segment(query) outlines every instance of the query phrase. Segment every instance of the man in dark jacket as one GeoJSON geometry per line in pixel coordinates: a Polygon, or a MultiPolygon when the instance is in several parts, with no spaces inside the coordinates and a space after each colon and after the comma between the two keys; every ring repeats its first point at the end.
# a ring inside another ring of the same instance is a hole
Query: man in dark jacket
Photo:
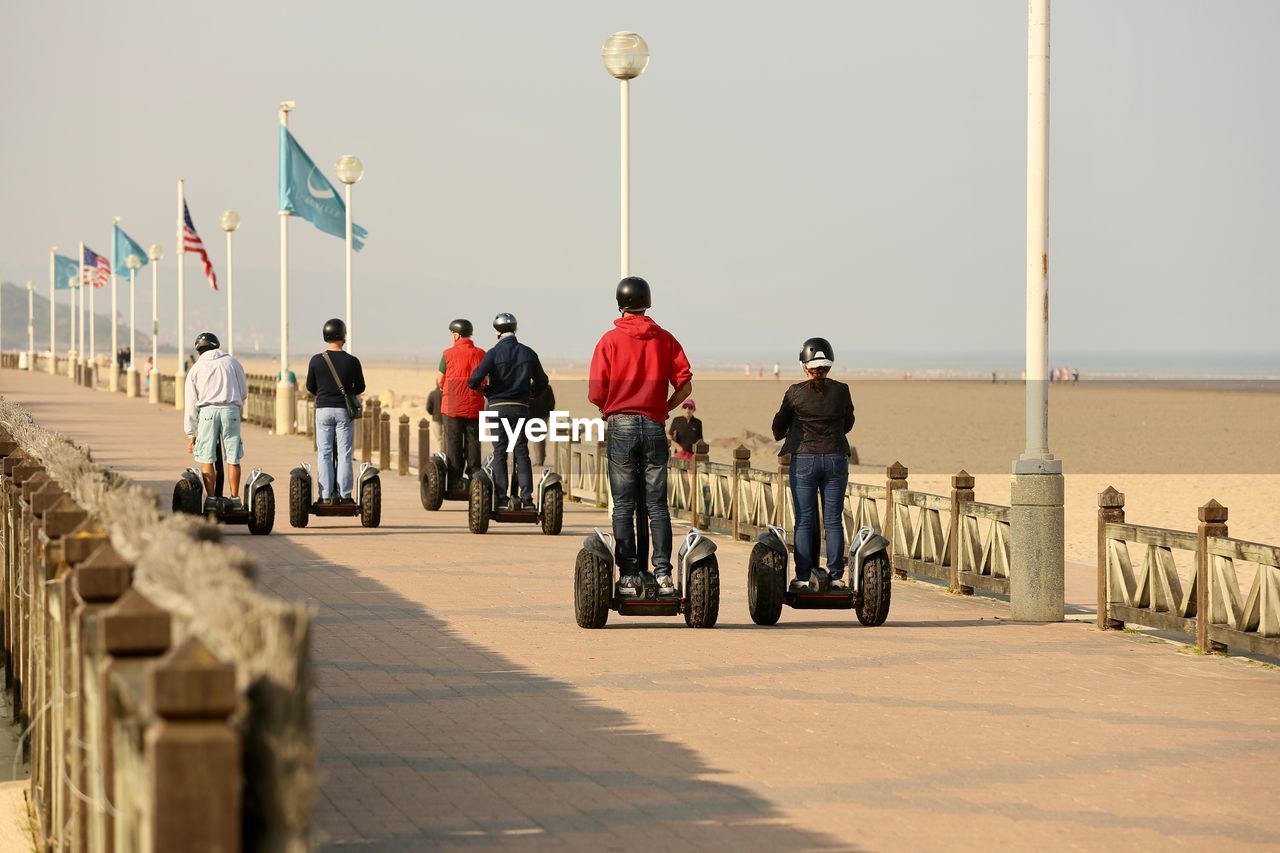
{"type": "Polygon", "coordinates": [[[519,506],[511,508],[530,510],[536,508],[532,498],[532,471],[525,425],[533,398],[547,386],[548,380],[536,352],[516,339],[517,321],[513,314],[504,312],[496,316],[493,323],[498,339],[473,372],[467,384],[473,390],[485,389],[487,411],[497,412],[497,432],[493,453],[493,479],[499,509],[511,507],[511,501],[507,495],[508,478],[507,453],[511,438],[507,431],[514,433],[514,449],[516,476],[519,486],[519,506]]]}
{"type": "Polygon", "coordinates": [[[677,594],[671,575],[672,528],[667,500],[667,472],[669,444],[664,426],[670,412],[689,396],[692,389],[692,371],[680,343],[644,313],[651,307],[650,287],[642,277],[626,277],[619,283],[615,296],[621,316],[596,345],[589,372],[588,398],[608,420],[609,481],[613,502],[612,523],[620,574],[619,589],[626,596],[643,595],[642,566],[638,565],[636,511],[638,502],[647,508],[651,534],[653,570],[660,596],[677,594]]]}

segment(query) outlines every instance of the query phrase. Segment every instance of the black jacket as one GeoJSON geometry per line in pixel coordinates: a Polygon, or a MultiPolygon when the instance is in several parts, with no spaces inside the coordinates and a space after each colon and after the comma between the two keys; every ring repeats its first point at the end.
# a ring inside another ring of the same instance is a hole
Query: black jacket
{"type": "MultiPolygon", "coordinates": [[[[305,386],[315,398],[316,408],[345,408],[346,404],[341,390],[334,381],[333,375],[325,361],[323,353],[318,353],[310,360],[305,386]]],[[[347,393],[353,397],[363,394],[366,389],[361,364],[358,358],[344,351],[326,351],[345,387],[347,393]]]]}
{"type": "Polygon", "coordinates": [[[848,385],[826,377],[822,392],[813,390],[807,381],[794,384],[785,391],[781,407],[771,424],[775,440],[786,439],[778,455],[800,453],[825,454],[838,453],[849,455],[849,445],[846,435],[851,429],[855,420],[854,409],[848,385]]]}
{"type": "Polygon", "coordinates": [[[473,390],[480,390],[484,380],[488,378],[488,388],[485,394],[489,406],[499,403],[520,403],[526,405],[547,386],[548,380],[537,355],[531,348],[518,342],[514,333],[503,337],[485,353],[484,358],[471,375],[467,385],[473,390]]]}

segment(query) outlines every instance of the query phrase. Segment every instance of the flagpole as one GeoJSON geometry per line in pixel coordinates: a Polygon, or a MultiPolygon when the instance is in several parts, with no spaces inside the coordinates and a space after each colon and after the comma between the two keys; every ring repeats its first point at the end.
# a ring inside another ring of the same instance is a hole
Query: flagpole
{"type": "Polygon", "coordinates": [[[85,302],[84,251],[84,241],[79,241],[79,315],[77,355],[77,363],[80,368],[80,381],[84,381],[85,348],[84,350],[85,302]]]}
{"type": "Polygon", "coordinates": [[[177,358],[178,362],[175,378],[174,404],[176,409],[185,410],[185,343],[186,337],[184,317],[185,299],[184,274],[185,261],[184,244],[184,180],[180,178],[177,182],[176,256],[177,276],[177,358]]]}
{"type": "Polygon", "coordinates": [[[27,368],[28,372],[33,372],[35,355],[34,340],[34,282],[29,279],[27,283],[28,299],[28,322],[27,326],[28,334],[28,353],[27,368]]]}
{"type": "Polygon", "coordinates": [[[158,349],[158,266],[163,254],[162,247],[158,244],[153,244],[149,249],[149,256],[152,263],[152,274],[151,311],[152,345],[151,366],[147,376],[149,402],[155,404],[160,402],[160,391],[158,349]]]}
{"type": "Polygon", "coordinates": [[[129,300],[130,316],[128,359],[125,377],[126,396],[131,397],[137,397],[140,392],[139,374],[136,365],[135,355],[136,341],[136,272],[139,265],[137,256],[131,253],[126,263],[129,268],[130,288],[129,300]]]}
{"type": "MultiPolygon", "coordinates": [[[[288,229],[289,211],[280,210],[280,370],[277,386],[275,416],[275,430],[278,435],[292,434],[296,405],[296,385],[290,380],[288,362],[288,229]]],[[[279,118],[281,126],[288,129],[288,114],[295,106],[294,101],[282,101],[279,108],[279,118]]]]}
{"type": "Polygon", "coordinates": [[[118,358],[119,351],[117,322],[118,310],[118,301],[116,281],[117,258],[116,249],[118,223],[121,217],[113,217],[113,224],[111,246],[111,266],[110,273],[111,295],[111,346],[108,382],[108,390],[113,393],[118,392],[120,380],[118,358]]]}
{"type": "Polygon", "coordinates": [[[77,284],[71,286],[70,325],[70,332],[68,348],[69,357],[68,362],[68,377],[74,378],[76,358],[78,354],[76,350],[78,313],[77,301],[79,290],[77,278],[77,284]]]}
{"type": "MultiPolygon", "coordinates": [[[[96,292],[97,288],[96,284],[91,287],[89,296],[90,300],[89,307],[89,331],[91,360],[88,366],[89,374],[88,384],[90,388],[97,389],[97,373],[96,326],[96,292]]],[[[95,267],[95,282],[98,275],[95,267]]]]}
{"type": "Polygon", "coordinates": [[[50,256],[49,296],[50,318],[50,363],[47,370],[51,374],[56,374],[57,357],[56,352],[56,329],[55,278],[56,254],[57,246],[51,246],[50,256]]]}

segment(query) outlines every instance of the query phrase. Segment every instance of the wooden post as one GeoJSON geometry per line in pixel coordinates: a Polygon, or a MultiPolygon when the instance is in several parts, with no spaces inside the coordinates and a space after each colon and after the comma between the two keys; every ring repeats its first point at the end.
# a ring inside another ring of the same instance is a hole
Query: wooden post
{"type": "Polygon", "coordinates": [[[975,478],[962,468],[952,479],[950,530],[950,591],[964,595],[972,595],[973,591],[972,587],[961,584],[958,576],[961,551],[960,546],[962,517],[961,512],[962,503],[974,501],[975,478]]]}
{"type": "Polygon", "coordinates": [[[596,495],[594,504],[598,507],[606,505],[604,490],[604,483],[607,476],[607,460],[608,456],[607,443],[599,440],[596,444],[595,487],[596,495]]]}
{"type": "Polygon", "coordinates": [[[741,513],[740,480],[742,473],[750,468],[750,451],[745,446],[740,444],[733,452],[731,495],[732,538],[737,541],[740,537],[740,517],[741,513]]]}
{"type": "Polygon", "coordinates": [[[431,453],[430,438],[430,421],[425,417],[419,420],[417,441],[418,447],[418,474],[419,478],[425,477],[426,467],[429,461],[431,453]]]}
{"type": "MultiPolygon", "coordinates": [[[[894,555],[898,551],[895,530],[895,521],[896,511],[893,499],[894,491],[908,488],[908,469],[899,462],[894,463],[886,468],[886,503],[887,517],[885,523],[885,536],[889,540],[888,553],[891,566],[894,565],[894,555]]],[[[894,575],[904,579],[907,575],[905,570],[900,570],[894,566],[894,575]]],[[[908,549],[911,543],[905,543],[908,549]]]]}
{"type": "Polygon", "coordinates": [[[1105,526],[1109,523],[1123,523],[1125,519],[1125,495],[1109,485],[1104,491],[1098,494],[1097,546],[1096,557],[1097,572],[1096,576],[1097,622],[1098,628],[1102,630],[1123,628],[1124,622],[1110,619],[1108,608],[1108,548],[1105,526]]]}
{"type": "Polygon", "coordinates": [[[401,414],[398,420],[398,475],[407,476],[409,472],[410,440],[410,417],[406,414],[401,414]]]}
{"type": "Polygon", "coordinates": [[[218,660],[199,639],[193,635],[147,669],[146,680],[147,699],[159,719],[145,733],[145,748],[151,809],[147,813],[153,850],[214,850],[235,853],[242,848],[240,739],[228,720],[236,708],[235,667],[218,660]]]}
{"type": "Polygon", "coordinates": [[[370,401],[372,409],[372,422],[371,427],[372,431],[370,448],[371,452],[380,450],[381,446],[380,436],[380,428],[382,411],[380,401],[377,397],[373,397],[370,401]]]}
{"type": "Polygon", "coordinates": [[[373,408],[367,405],[361,415],[358,432],[360,438],[361,462],[372,462],[373,408]]]}
{"type": "Polygon", "coordinates": [[[1209,640],[1209,631],[1212,615],[1209,564],[1207,541],[1209,537],[1226,537],[1228,533],[1228,508],[1212,499],[1198,509],[1199,524],[1197,530],[1196,571],[1196,646],[1203,653],[1226,651],[1226,645],[1209,640]]]}
{"type": "Polygon", "coordinates": [[[381,411],[379,421],[379,437],[378,441],[379,459],[379,471],[386,471],[390,470],[391,437],[390,416],[389,412],[381,411]]]}
{"type": "Polygon", "coordinates": [[[694,452],[690,467],[690,523],[692,527],[697,528],[699,523],[701,496],[698,480],[698,469],[699,463],[706,463],[709,457],[708,453],[709,448],[705,441],[699,440],[694,448],[694,452]]]}
{"type": "Polygon", "coordinates": [[[782,526],[785,518],[784,503],[787,492],[787,486],[789,478],[790,454],[783,454],[778,457],[778,470],[775,485],[775,506],[773,520],[774,526],[782,526]]]}

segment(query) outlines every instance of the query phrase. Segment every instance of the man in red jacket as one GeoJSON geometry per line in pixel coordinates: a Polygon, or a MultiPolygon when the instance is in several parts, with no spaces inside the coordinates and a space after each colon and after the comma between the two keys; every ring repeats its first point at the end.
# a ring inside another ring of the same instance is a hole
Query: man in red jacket
{"type": "Polygon", "coordinates": [[[668,414],[692,392],[692,371],[679,341],[644,314],[651,306],[650,285],[640,277],[626,277],[619,284],[615,295],[621,316],[597,344],[590,365],[588,399],[600,409],[608,423],[609,478],[613,502],[612,524],[620,573],[620,594],[639,597],[643,594],[642,567],[638,565],[634,519],[637,501],[642,499],[650,522],[653,568],[659,595],[675,595],[671,572],[672,531],[667,496],[668,439],[664,427],[668,414]]]}
{"type": "Polygon", "coordinates": [[[468,387],[468,379],[484,357],[484,350],[475,346],[471,339],[473,327],[469,320],[459,318],[449,325],[454,345],[443,352],[436,383],[442,390],[441,406],[448,472],[446,490],[455,491],[461,488],[462,478],[480,465],[479,414],[483,407],[483,394],[468,387]]]}

